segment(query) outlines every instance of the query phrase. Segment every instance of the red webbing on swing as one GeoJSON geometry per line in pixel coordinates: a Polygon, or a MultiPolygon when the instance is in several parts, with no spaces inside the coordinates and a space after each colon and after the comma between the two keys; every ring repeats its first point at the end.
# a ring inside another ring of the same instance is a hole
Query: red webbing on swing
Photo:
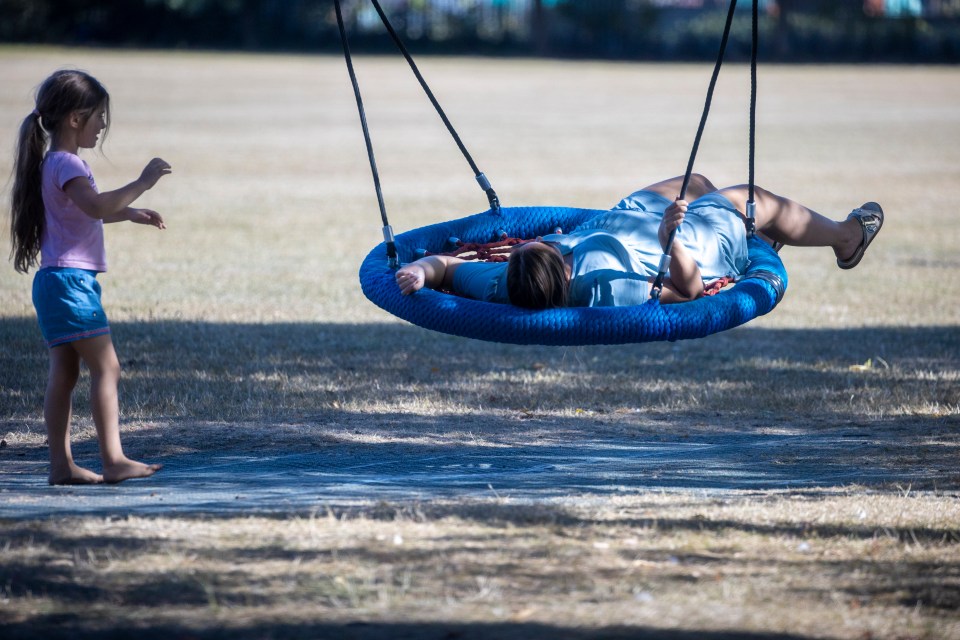
{"type": "Polygon", "coordinates": [[[467,243],[460,241],[456,241],[457,249],[447,252],[425,252],[424,256],[439,255],[456,257],[466,260],[475,260],[489,262],[506,262],[513,247],[533,241],[519,238],[503,238],[498,241],[487,243],[467,243]]]}
{"type": "MultiPolygon", "coordinates": [[[[448,252],[425,252],[424,256],[440,255],[449,256],[471,261],[498,262],[507,262],[511,251],[515,247],[535,240],[508,237],[497,241],[486,243],[464,242],[457,240],[457,248],[448,252]]],[[[727,285],[735,283],[736,279],[728,275],[704,284],[703,296],[711,296],[717,294],[727,285]]],[[[443,289],[444,292],[458,295],[451,291],[443,289]]]]}

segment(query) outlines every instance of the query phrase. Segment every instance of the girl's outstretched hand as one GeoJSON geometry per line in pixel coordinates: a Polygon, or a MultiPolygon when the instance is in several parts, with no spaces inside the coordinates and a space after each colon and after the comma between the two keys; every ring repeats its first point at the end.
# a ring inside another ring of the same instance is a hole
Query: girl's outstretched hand
{"type": "Polygon", "coordinates": [[[658,230],[658,238],[661,245],[665,251],[671,232],[679,227],[683,220],[687,211],[688,205],[687,201],[677,198],[665,211],[658,230]]]}
{"type": "Polygon", "coordinates": [[[409,295],[423,288],[425,284],[426,276],[425,269],[420,265],[416,263],[411,263],[401,268],[396,272],[395,279],[403,295],[409,295]]]}
{"type": "Polygon", "coordinates": [[[161,230],[166,228],[162,216],[155,211],[148,209],[138,209],[130,208],[128,211],[128,220],[135,223],[154,226],[161,230]]]}
{"type": "Polygon", "coordinates": [[[160,158],[153,158],[146,166],[142,172],[139,181],[148,189],[152,188],[162,176],[171,173],[172,169],[171,165],[160,158]]]}

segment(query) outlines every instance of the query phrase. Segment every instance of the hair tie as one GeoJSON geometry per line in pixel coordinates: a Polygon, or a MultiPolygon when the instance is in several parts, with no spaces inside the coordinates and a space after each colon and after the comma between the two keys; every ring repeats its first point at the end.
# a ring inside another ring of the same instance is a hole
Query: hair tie
{"type": "Polygon", "coordinates": [[[31,114],[39,118],[40,117],[40,113],[37,108],[34,108],[31,114]]]}

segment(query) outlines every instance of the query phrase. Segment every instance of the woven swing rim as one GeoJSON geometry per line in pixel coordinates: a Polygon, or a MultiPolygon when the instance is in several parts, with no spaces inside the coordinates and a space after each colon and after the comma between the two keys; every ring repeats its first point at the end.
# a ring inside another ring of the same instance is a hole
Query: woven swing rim
{"type": "MultiPolygon", "coordinates": [[[[681,304],[663,305],[652,299],[640,305],[615,307],[573,307],[534,311],[505,304],[486,302],[426,289],[409,296],[401,295],[387,261],[385,243],[381,243],[370,251],[361,265],[359,275],[363,293],[376,305],[396,316],[418,326],[447,334],[499,343],[553,345],[619,344],[700,338],[741,325],[772,310],[782,297],[787,285],[787,274],[778,254],[763,241],[752,237],[748,243],[751,264],[743,278],[735,285],[712,296],[681,304]]],[[[452,238],[467,242],[488,242],[496,240],[504,233],[512,237],[530,238],[553,233],[556,229],[571,230],[587,219],[607,211],[565,207],[509,207],[425,226],[397,235],[395,241],[400,263],[413,262],[422,250],[438,253],[452,249],[452,238]]]]}

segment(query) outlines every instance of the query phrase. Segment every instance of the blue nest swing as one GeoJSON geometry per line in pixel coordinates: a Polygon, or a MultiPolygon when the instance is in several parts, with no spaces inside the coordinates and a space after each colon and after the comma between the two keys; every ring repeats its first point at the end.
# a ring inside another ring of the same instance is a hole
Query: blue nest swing
{"type": "MultiPolygon", "coordinates": [[[[425,288],[408,297],[401,294],[394,277],[398,265],[416,260],[423,252],[440,253],[449,250],[451,237],[466,243],[488,243],[506,235],[517,238],[532,238],[553,233],[556,228],[571,229],[605,211],[562,207],[501,207],[497,196],[484,174],[478,169],[377,1],[371,2],[475,174],[490,203],[489,211],[412,230],[395,237],[387,220],[378,175],[362,101],[349,50],[339,0],[334,3],[348,71],[354,88],[383,223],[385,241],[369,252],[358,273],[364,294],[379,307],[420,327],[463,337],[512,344],[565,345],[615,344],[699,338],[736,327],[772,310],[783,297],[787,284],[787,271],[775,250],[749,232],[749,269],[734,286],[691,302],[663,305],[658,301],[666,267],[662,267],[654,283],[652,298],[642,305],[615,307],[579,307],[537,310],[475,300],[425,288]]],[[[731,0],[719,53],[680,196],[684,197],[706,119],[730,30],[737,0],[731,0]]],[[[750,147],[750,195],[747,214],[752,214],[756,83],[757,1],[754,0],[750,147]]],[[[665,254],[669,254],[673,239],[671,235],[665,254]]]]}
{"type": "MultiPolygon", "coordinates": [[[[425,288],[412,295],[402,296],[394,278],[395,272],[386,259],[386,244],[382,243],[371,251],[361,265],[359,274],[363,292],[371,301],[392,314],[424,328],[469,338],[513,344],[570,345],[614,344],[698,338],[738,326],[772,310],[782,297],[787,285],[787,274],[777,253],[765,242],[753,237],[748,243],[750,263],[747,273],[735,285],[710,296],[686,303],[664,305],[654,298],[641,305],[618,307],[573,307],[533,311],[510,305],[478,301],[425,288]]],[[[395,240],[399,260],[404,263],[415,260],[423,248],[436,253],[448,249],[451,235],[465,242],[485,243],[505,232],[514,237],[530,238],[551,233],[555,228],[571,229],[604,211],[558,207],[516,207],[490,211],[447,222],[431,225],[398,235],[395,240]]]]}

